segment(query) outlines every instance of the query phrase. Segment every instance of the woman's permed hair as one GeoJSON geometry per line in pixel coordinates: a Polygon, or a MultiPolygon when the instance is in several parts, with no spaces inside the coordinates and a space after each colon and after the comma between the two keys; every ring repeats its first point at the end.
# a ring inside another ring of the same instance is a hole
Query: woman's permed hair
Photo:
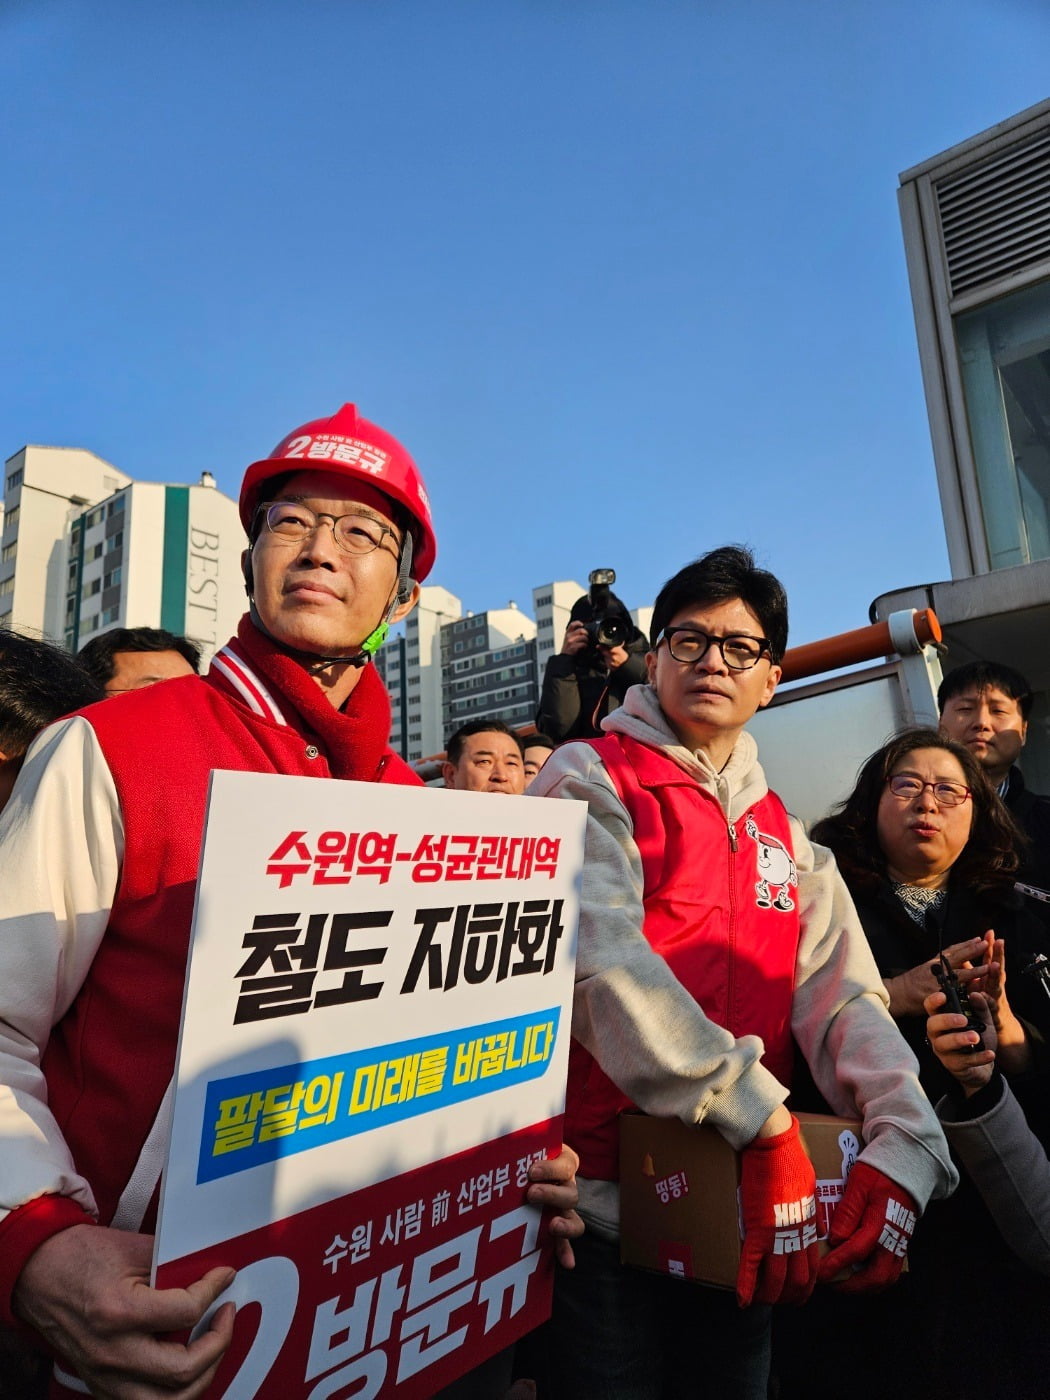
{"type": "Polygon", "coordinates": [[[968,750],[933,729],[913,728],[901,732],[865,761],[851,795],[813,828],[812,839],[832,850],[849,887],[858,892],[871,890],[887,874],[887,863],[878,841],[877,812],[887,780],[908,754],[921,749],[940,749],[952,755],[960,765],[971,793],[972,823],[968,841],[952,868],[951,881],[982,892],[1009,887],[1019,865],[1018,850],[1025,840],[977,761],[968,750]]]}

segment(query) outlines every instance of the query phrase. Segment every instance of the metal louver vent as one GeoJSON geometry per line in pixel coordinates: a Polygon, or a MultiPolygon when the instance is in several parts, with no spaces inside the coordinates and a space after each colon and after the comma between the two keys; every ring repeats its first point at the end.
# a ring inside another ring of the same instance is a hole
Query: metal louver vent
{"type": "Polygon", "coordinates": [[[985,163],[935,183],[952,296],[980,287],[1050,259],[1050,131],[1044,130],[1028,141],[1011,146],[985,163]]]}

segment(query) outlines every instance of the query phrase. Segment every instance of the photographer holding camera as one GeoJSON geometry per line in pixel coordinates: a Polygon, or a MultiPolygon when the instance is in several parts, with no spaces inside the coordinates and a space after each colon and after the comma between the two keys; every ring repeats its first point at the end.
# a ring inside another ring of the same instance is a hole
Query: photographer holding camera
{"type": "Polygon", "coordinates": [[[628,687],[646,681],[644,656],[649,646],[643,633],[634,625],[624,604],[610,589],[616,578],[613,569],[596,569],[589,576],[590,591],[574,603],[560,654],[552,656],[546,666],[536,724],[539,731],[555,742],[601,736],[601,721],[621,704],[628,687]]]}

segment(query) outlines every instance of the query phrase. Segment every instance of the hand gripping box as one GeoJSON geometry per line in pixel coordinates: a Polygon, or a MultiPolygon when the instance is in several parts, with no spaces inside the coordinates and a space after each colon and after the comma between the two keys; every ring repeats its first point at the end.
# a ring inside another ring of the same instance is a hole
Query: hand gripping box
{"type": "MultiPolygon", "coordinates": [[[[620,1234],[622,1263],[726,1288],[735,1287],[741,1249],[741,1235],[738,1196],[740,1180],[739,1155],[712,1126],[691,1127],[680,1121],[630,1113],[620,1117],[620,1234]]],[[[863,1147],[859,1121],[825,1115],[798,1113],[802,1140],[816,1171],[818,1236],[824,1253],[830,1217],[842,1193],[848,1173],[863,1147]]]]}

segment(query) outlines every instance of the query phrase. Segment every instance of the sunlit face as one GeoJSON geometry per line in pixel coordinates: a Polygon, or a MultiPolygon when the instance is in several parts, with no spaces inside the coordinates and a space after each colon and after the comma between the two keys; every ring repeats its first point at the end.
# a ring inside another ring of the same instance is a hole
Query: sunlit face
{"type": "Polygon", "coordinates": [[[172,650],[146,652],[120,651],[113,653],[114,674],[104,687],[105,694],[109,696],[146,687],[163,680],[194,674],[193,667],[179,652],[172,650]]]}
{"type": "MultiPolygon", "coordinates": [[[[664,639],[646,658],[649,683],[655,690],[665,717],[679,738],[690,750],[703,749],[719,768],[725,763],[746,723],[773,697],[782,670],[764,654],[753,668],[743,671],[730,669],[714,645],[694,663],[682,663],[673,658],[664,639]]],[[[761,637],[765,634],[756,613],[739,598],[708,606],[700,604],[683,608],[673,618],[668,627],[690,627],[719,638],[735,634],[761,637]]]]}
{"type": "MultiPolygon", "coordinates": [[[[380,492],[364,483],[354,482],[349,496],[347,480],[333,473],[310,470],[291,475],[280,490],[280,500],[296,499],[319,515],[337,517],[351,513],[369,516],[395,532],[384,536],[379,547],[365,554],[349,554],[338,546],[328,521],[323,519],[314,532],[301,541],[287,541],[263,527],[251,551],[255,605],[264,627],[276,641],[297,649],[325,656],[353,651],[382,623],[396,592],[400,530],[391,517],[391,502],[380,492]]],[[[391,620],[396,621],[411,610],[412,602],[399,605],[391,620]]]]}
{"type": "MultiPolygon", "coordinates": [[[[957,806],[940,805],[929,786],[912,799],[895,796],[887,784],[881,795],[877,816],[878,838],[891,878],[902,882],[936,886],[945,882],[951,868],[962,852],[969,837],[973,819],[973,803],[970,797],[957,806]]],[[[967,786],[967,778],[958,760],[951,754],[939,748],[916,749],[899,760],[890,775],[907,774],[924,783],[951,782],[967,786]]]]}
{"type": "Polygon", "coordinates": [[[443,771],[446,787],[457,790],[517,795],[524,793],[525,781],[524,766],[520,749],[512,736],[496,731],[469,734],[464,740],[458,764],[445,762],[443,771]]]}
{"type": "Polygon", "coordinates": [[[1022,715],[1018,702],[996,687],[989,687],[983,691],[972,688],[950,698],[945,703],[940,722],[941,729],[946,736],[968,748],[985,770],[992,784],[998,785],[1018,758],[1026,738],[1027,724],[1022,715]]]}

